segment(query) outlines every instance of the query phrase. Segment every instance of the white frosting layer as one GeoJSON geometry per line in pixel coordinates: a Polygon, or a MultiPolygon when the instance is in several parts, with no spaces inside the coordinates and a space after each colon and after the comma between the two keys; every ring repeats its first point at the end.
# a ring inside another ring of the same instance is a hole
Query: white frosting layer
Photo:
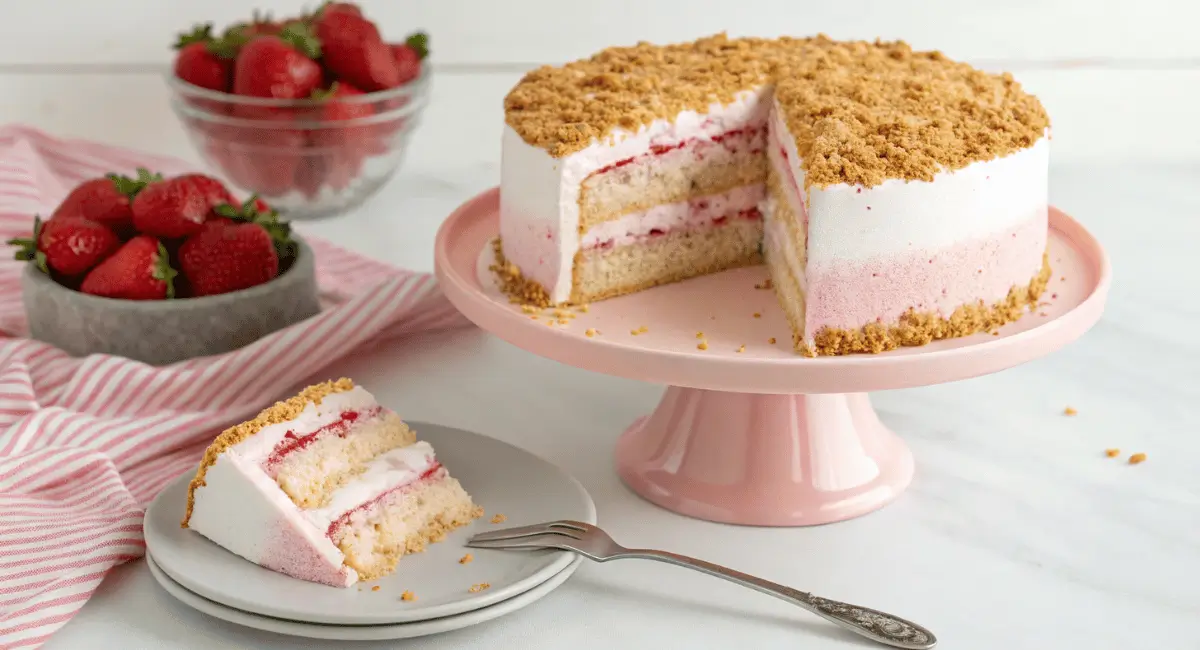
{"type": "MultiPolygon", "coordinates": [[[[253,462],[227,450],[206,471],[205,484],[194,492],[194,506],[188,526],[230,551],[252,562],[263,564],[272,548],[271,540],[280,536],[279,528],[286,526],[293,537],[309,544],[313,552],[326,563],[331,571],[339,571],[345,557],[326,535],[324,528],[317,528],[300,516],[299,510],[286,494],[253,462]]],[[[352,568],[345,567],[349,573],[347,585],[357,579],[352,568]]]]}
{"type": "MultiPolygon", "coordinates": [[[[1046,208],[1048,198],[1049,132],[1031,147],[1000,158],[973,163],[961,169],[939,172],[932,181],[889,180],[870,188],[845,184],[807,188],[808,235],[807,252],[810,267],[925,250],[937,250],[1013,228],[1046,208]]],[[[793,140],[776,109],[772,118],[771,129],[787,151],[789,170],[797,186],[804,188],[805,174],[793,140]]]]}
{"type": "Polygon", "coordinates": [[[408,446],[390,450],[370,461],[366,471],[332,493],[326,506],[303,511],[303,517],[324,532],[328,526],[344,514],[396,487],[407,485],[417,480],[436,462],[433,448],[428,442],[420,441],[408,446]]]}
{"type": "Polygon", "coordinates": [[[764,195],[763,185],[737,187],[723,194],[706,197],[702,199],[657,205],[645,211],[624,215],[617,219],[600,223],[586,232],[581,241],[581,248],[585,250],[611,242],[620,246],[657,231],[664,234],[672,231],[711,225],[714,220],[731,216],[743,211],[756,208],[764,195]]]}
{"type": "Polygon", "coordinates": [[[766,89],[742,92],[734,103],[726,105],[713,104],[705,114],[686,110],[672,121],[658,120],[633,132],[616,129],[602,141],[563,158],[554,158],[543,149],[527,144],[509,125],[505,126],[502,144],[500,231],[505,257],[520,268],[523,274],[545,287],[553,302],[564,302],[570,297],[574,256],[580,248],[579,221],[579,199],[581,183],[591,174],[613,163],[645,154],[652,145],[670,146],[696,139],[708,139],[765,119],[768,103],[761,100],[766,89]]]}
{"type": "Polygon", "coordinates": [[[310,402],[299,415],[292,420],[266,426],[256,434],[231,447],[242,457],[258,462],[267,458],[289,431],[299,436],[311,433],[323,427],[338,421],[344,411],[362,411],[379,406],[372,394],[358,386],[350,390],[331,394],[324,397],[319,405],[310,402]]]}

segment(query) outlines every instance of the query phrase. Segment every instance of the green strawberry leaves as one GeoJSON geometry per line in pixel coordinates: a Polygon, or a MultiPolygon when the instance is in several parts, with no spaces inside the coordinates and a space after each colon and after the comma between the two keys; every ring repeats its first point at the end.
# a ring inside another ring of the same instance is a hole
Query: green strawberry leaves
{"type": "Polygon", "coordinates": [[[164,244],[159,241],[157,257],[151,271],[151,277],[156,280],[162,281],[166,283],[166,299],[172,299],[176,297],[174,281],[178,273],[170,264],[169,254],[164,244]]]}
{"type": "Polygon", "coordinates": [[[288,25],[282,29],[279,36],[284,42],[290,45],[311,59],[318,59],[321,55],[321,42],[312,32],[308,26],[301,22],[297,22],[288,25]]]}
{"type": "Polygon", "coordinates": [[[212,31],[213,27],[212,23],[195,24],[191,32],[180,33],[177,41],[173,47],[177,50],[193,43],[208,43],[213,40],[213,36],[212,31]]]}
{"type": "Polygon", "coordinates": [[[38,270],[49,275],[49,269],[45,253],[38,248],[38,243],[42,229],[42,222],[39,216],[35,216],[33,234],[31,238],[13,238],[6,241],[7,245],[18,247],[14,254],[14,259],[21,261],[32,261],[38,270]]]}
{"type": "Polygon", "coordinates": [[[214,207],[213,211],[220,216],[229,218],[235,221],[253,223],[263,227],[271,237],[275,245],[276,251],[281,261],[293,259],[298,251],[297,243],[291,238],[291,227],[289,223],[280,220],[278,212],[274,210],[259,211],[256,204],[258,200],[257,195],[252,195],[239,206],[224,204],[214,207]]]}
{"type": "Polygon", "coordinates": [[[127,196],[132,200],[143,189],[150,183],[163,180],[162,174],[158,173],[151,173],[147,168],[138,168],[136,178],[132,178],[112,173],[108,174],[106,177],[113,181],[118,192],[127,196]]]}
{"type": "Polygon", "coordinates": [[[429,54],[429,38],[428,34],[422,31],[418,31],[408,36],[405,41],[406,45],[414,50],[418,55],[419,59],[425,59],[429,54]]]}

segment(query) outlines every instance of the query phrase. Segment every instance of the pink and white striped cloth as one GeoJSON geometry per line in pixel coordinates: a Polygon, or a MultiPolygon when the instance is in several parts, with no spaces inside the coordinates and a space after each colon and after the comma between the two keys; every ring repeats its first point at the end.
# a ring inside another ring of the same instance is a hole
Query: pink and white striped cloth
{"type": "MultiPolygon", "coordinates": [[[[111,567],[143,555],[142,509],[166,483],[195,466],[204,448],[220,429],[257,411],[356,348],[406,334],[467,324],[439,291],[431,275],[397,270],[311,238],[325,310],[315,317],[231,353],[158,368],[114,356],[71,357],[49,345],[23,338],[26,328],[20,294],[21,262],[0,259],[0,649],[37,648],[81,608],[111,567]]],[[[62,140],[26,127],[0,127],[0,241],[30,233],[33,213],[48,214],[77,182],[112,171],[128,173],[141,165],[168,175],[189,171],[183,162],[94,143],[62,140]]]]}

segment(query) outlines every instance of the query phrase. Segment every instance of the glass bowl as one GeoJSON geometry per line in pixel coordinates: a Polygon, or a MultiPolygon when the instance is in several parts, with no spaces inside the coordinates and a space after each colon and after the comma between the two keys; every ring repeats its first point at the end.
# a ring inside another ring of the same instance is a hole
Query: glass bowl
{"type": "Polygon", "coordinates": [[[202,158],[232,185],[248,193],[256,193],[292,220],[318,219],[338,215],[358,205],[375,193],[401,166],[410,135],[428,98],[430,81],[427,67],[418,78],[400,87],[373,93],[317,99],[287,100],[241,96],[198,87],[169,75],[170,103],[202,158]]]}

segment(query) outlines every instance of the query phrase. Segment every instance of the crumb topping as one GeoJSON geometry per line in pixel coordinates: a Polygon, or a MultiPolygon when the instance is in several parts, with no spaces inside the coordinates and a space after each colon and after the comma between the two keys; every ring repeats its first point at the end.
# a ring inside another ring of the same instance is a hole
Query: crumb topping
{"type": "Polygon", "coordinates": [[[1131,455],[1128,460],[1128,463],[1132,465],[1135,464],[1139,464],[1147,459],[1147,454],[1139,452],[1131,455]]]}
{"type": "Polygon", "coordinates": [[[401,595],[401,600],[407,602],[415,601],[417,598],[415,594],[409,590],[405,590],[401,595]]]}
{"type": "Polygon", "coordinates": [[[464,565],[471,563],[474,559],[472,553],[466,553],[463,557],[459,559],[459,563],[464,565]]]}
{"type": "Polygon", "coordinates": [[[494,524],[504,523],[507,519],[506,515],[497,513],[499,514],[494,515],[490,520],[491,523],[494,524]]]}
{"type": "Polygon", "coordinates": [[[196,489],[205,485],[205,476],[208,468],[216,462],[217,457],[227,449],[254,435],[267,426],[291,420],[298,416],[309,403],[319,405],[324,397],[332,394],[349,391],[354,388],[353,380],[342,378],[335,381],[329,381],[307,387],[294,397],[279,402],[259,413],[255,418],[229,428],[217,436],[205,452],[196,475],[189,485],[185,515],[180,526],[187,529],[194,505],[194,494],[196,489]]]}
{"type": "Polygon", "coordinates": [[[635,132],[659,119],[670,120],[685,109],[705,113],[714,105],[732,104],[740,93],[773,84],[783,117],[803,160],[808,185],[856,184],[871,187],[888,179],[931,180],[938,171],[951,170],[1027,148],[1042,137],[1050,121],[1041,103],[1008,74],[989,74],[952,60],[937,51],[915,51],[903,41],[835,41],[822,35],[810,39],[732,39],[720,34],[688,43],[658,46],[647,43],[606,49],[588,59],[556,67],[544,66],[528,73],[505,97],[506,122],[529,144],[545,149],[552,157],[565,157],[612,135],[615,129],[635,132]]]}
{"type": "Polygon", "coordinates": [[[478,593],[490,588],[490,583],[478,583],[471,586],[468,590],[469,593],[478,593]]]}

